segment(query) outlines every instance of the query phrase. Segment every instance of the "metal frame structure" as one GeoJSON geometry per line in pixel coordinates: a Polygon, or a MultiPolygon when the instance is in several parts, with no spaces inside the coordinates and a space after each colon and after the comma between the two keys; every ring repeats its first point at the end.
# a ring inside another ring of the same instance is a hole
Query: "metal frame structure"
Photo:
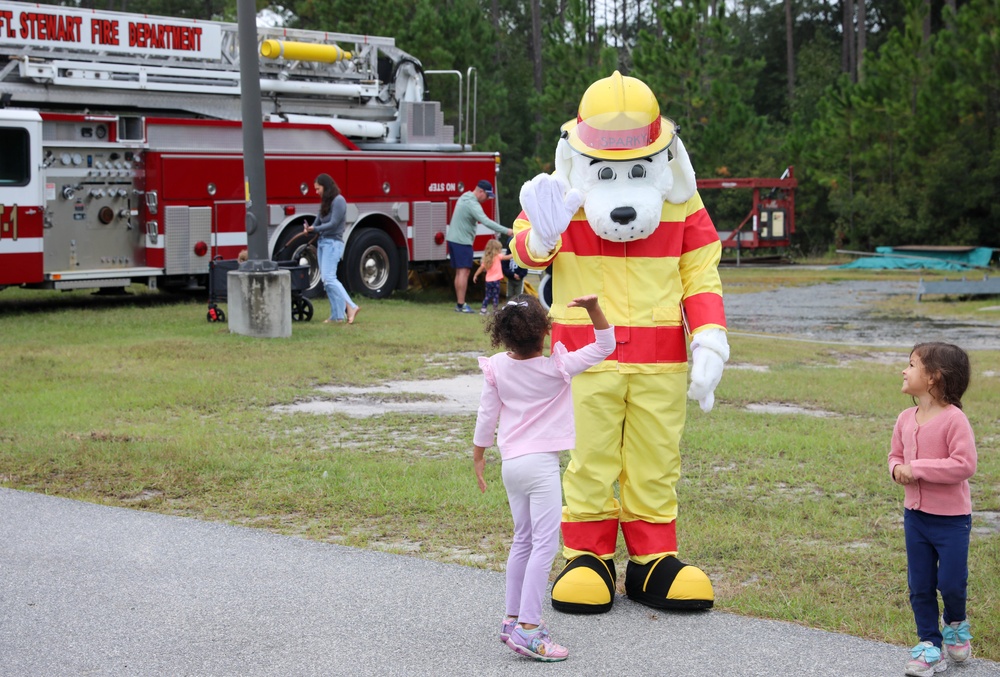
{"type": "Polygon", "coordinates": [[[737,260],[742,249],[780,248],[790,246],[791,236],[795,231],[795,218],[794,195],[798,184],[794,176],[794,167],[788,166],[780,178],[745,178],[697,179],[698,190],[715,189],[753,189],[751,209],[734,230],[718,230],[723,248],[737,250],[737,260]]]}

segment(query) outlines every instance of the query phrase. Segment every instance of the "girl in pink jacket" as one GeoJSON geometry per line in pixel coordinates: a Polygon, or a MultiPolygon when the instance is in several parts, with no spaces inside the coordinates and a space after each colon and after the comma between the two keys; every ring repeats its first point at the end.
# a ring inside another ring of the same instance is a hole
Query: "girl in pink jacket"
{"type": "Polygon", "coordinates": [[[907,554],[910,600],[920,641],[911,651],[905,674],[917,677],[928,677],[947,668],[949,660],[962,663],[971,655],[971,637],[966,612],[969,543],[971,530],[971,499],[969,481],[976,471],[977,455],[972,427],[962,410],[961,398],[970,383],[970,365],[968,355],[959,347],[945,343],[920,343],[912,349],[908,367],[903,370],[902,392],[911,396],[917,405],[899,414],[893,433],[888,463],[893,480],[904,487],[904,530],[907,554]],[[938,589],[944,605],[943,628],[939,626],[938,589]]]}
{"type": "Polygon", "coordinates": [[[546,311],[534,296],[518,295],[487,320],[485,328],[495,346],[503,346],[506,351],[478,361],[485,376],[474,437],[474,469],[481,492],[486,490],[484,450],[497,440],[502,462],[502,476],[514,522],[514,534],[506,569],[506,615],[501,624],[501,640],[519,654],[543,661],[560,661],[568,657],[568,649],[553,642],[541,618],[541,606],[558,546],[562,511],[559,452],[576,446],[571,381],[573,376],[604,360],[615,348],[614,328],[610,326],[594,295],[576,298],[568,306],[585,308],[593,325],[596,340],[570,353],[557,341],[548,357],[543,356],[543,343],[552,326],[546,311]]]}

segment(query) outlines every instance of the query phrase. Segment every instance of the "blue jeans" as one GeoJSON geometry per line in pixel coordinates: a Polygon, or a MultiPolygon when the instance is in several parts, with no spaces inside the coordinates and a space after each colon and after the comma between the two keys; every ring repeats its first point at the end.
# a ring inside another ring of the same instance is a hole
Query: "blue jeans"
{"type": "Polygon", "coordinates": [[[907,556],[910,600],[920,641],[931,641],[936,647],[941,648],[942,636],[939,627],[937,591],[940,590],[944,608],[943,620],[945,624],[966,620],[966,610],[968,571],[968,557],[971,529],[971,515],[947,516],[935,515],[916,510],[904,509],[904,528],[907,556]]]}
{"type": "Polygon", "coordinates": [[[330,238],[319,238],[318,243],[318,259],[325,290],[331,305],[330,320],[342,320],[346,318],[346,306],[356,307],[342,284],[337,277],[337,268],[346,248],[343,241],[330,238]]]}

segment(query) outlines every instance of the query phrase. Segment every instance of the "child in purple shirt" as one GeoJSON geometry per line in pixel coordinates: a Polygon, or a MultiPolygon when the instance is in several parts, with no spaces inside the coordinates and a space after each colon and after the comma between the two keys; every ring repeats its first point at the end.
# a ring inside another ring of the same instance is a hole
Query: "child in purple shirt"
{"type": "Polygon", "coordinates": [[[976,472],[977,454],[972,428],[962,409],[961,398],[970,383],[970,365],[968,355],[959,347],[945,343],[920,343],[912,349],[908,367],[903,370],[903,393],[911,395],[917,405],[900,413],[894,428],[888,462],[893,480],[904,486],[904,530],[907,554],[910,600],[920,641],[911,651],[905,674],[917,677],[927,677],[947,669],[948,661],[963,662],[971,655],[971,635],[966,614],[969,545],[971,529],[971,498],[969,480],[976,472]],[[942,629],[939,625],[937,594],[939,589],[944,607],[942,629]]]}
{"type": "Polygon", "coordinates": [[[485,377],[474,437],[474,469],[481,492],[486,492],[484,450],[493,444],[495,430],[502,461],[502,476],[513,518],[514,534],[506,569],[506,615],[501,624],[501,640],[519,654],[543,661],[560,661],[568,657],[568,649],[553,642],[541,618],[541,606],[558,546],[562,507],[559,460],[559,452],[576,446],[571,384],[571,377],[604,360],[615,348],[614,328],[609,325],[595,295],[575,299],[566,306],[586,308],[595,331],[595,341],[571,353],[560,343],[553,345],[550,358],[543,355],[543,343],[552,325],[545,310],[535,297],[523,294],[515,297],[487,320],[485,328],[494,345],[508,349],[489,358],[478,358],[485,377]]]}

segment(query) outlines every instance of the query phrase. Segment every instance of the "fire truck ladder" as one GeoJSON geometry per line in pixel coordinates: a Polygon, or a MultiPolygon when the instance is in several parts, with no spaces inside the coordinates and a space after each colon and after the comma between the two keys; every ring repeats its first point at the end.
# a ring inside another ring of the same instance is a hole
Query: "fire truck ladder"
{"type": "MultiPolygon", "coordinates": [[[[240,58],[236,24],[218,23],[221,33],[222,57],[217,59],[154,54],[122,54],[106,52],[84,52],[61,46],[24,46],[0,49],[10,60],[0,71],[0,84],[16,104],[75,106],[177,111],[221,119],[240,119],[240,58]],[[81,95],[80,88],[96,92],[94,96],[81,95]]],[[[396,47],[393,38],[279,28],[259,27],[258,31],[259,71],[261,75],[262,114],[274,116],[304,115],[379,122],[386,126],[398,120],[405,107],[420,108],[424,91],[423,70],[419,60],[396,47]]],[[[360,136],[391,137],[392,127],[368,127],[360,136]]],[[[433,140],[445,141],[443,133],[433,140]]]]}

